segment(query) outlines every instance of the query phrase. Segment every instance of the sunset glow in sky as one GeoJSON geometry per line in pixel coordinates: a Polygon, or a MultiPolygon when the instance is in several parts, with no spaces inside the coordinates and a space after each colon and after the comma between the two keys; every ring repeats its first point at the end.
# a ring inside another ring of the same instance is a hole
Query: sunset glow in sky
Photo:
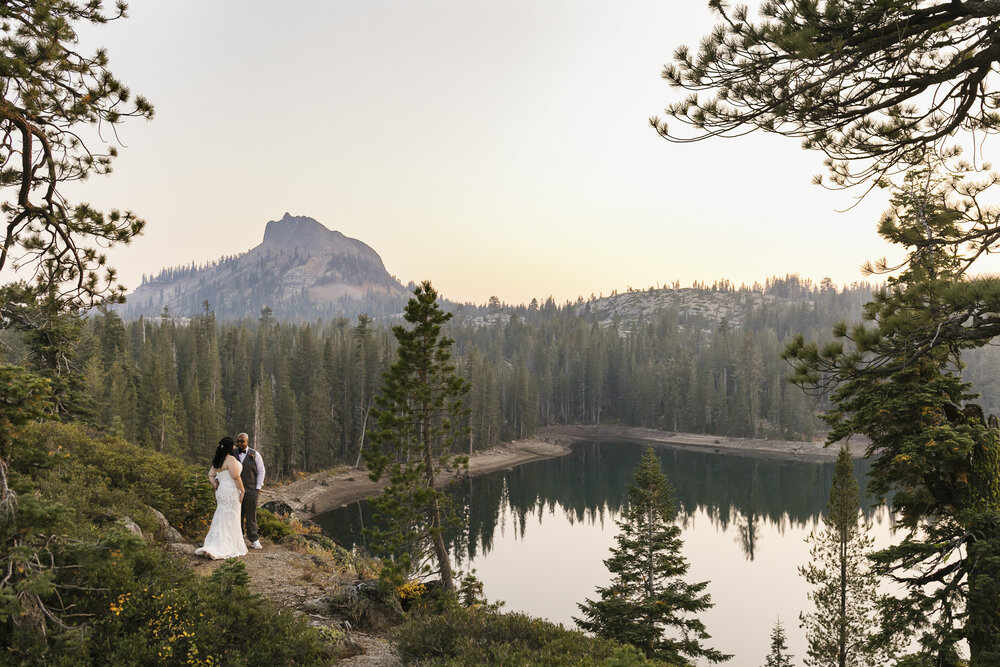
{"type": "Polygon", "coordinates": [[[266,222],[284,214],[307,215],[374,248],[400,281],[430,279],[448,299],[484,303],[492,294],[511,304],[554,295],[557,301],[659,284],[728,278],[739,285],[789,273],[841,283],[862,280],[858,265],[888,252],[874,228],[887,199],[879,192],[851,210],[852,193],[827,191],[809,182],[822,168],[821,155],[802,151],[795,139],[761,135],[675,146],[658,138],[647,119],[682,94],[660,78],[660,69],[680,44],[695,45],[714,23],[704,0],[605,2],[329,1],[205,3],[188,0],[132,0],[129,19],[85,32],[84,45],[108,47],[113,72],[157,106],[153,122],[129,121],[119,129],[124,145],[114,174],[74,187],[70,194],[99,206],[133,209],[150,223],[144,237],[110,255],[129,289],[160,269],[244,252],[261,242],[266,222]]]}

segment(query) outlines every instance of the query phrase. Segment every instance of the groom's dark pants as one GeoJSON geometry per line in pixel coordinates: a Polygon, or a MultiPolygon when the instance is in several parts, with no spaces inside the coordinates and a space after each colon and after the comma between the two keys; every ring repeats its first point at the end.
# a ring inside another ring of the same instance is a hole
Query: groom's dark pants
{"type": "Polygon", "coordinates": [[[245,488],[244,496],[241,507],[241,519],[248,541],[253,542],[259,539],[258,528],[256,514],[258,493],[256,488],[245,488]]]}

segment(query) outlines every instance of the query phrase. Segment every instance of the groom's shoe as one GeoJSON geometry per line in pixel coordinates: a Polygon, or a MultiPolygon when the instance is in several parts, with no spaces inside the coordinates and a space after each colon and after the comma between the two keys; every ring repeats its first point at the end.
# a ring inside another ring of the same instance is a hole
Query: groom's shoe
{"type": "Polygon", "coordinates": [[[259,540],[256,540],[250,544],[251,548],[256,549],[262,549],[262,546],[259,540]]]}

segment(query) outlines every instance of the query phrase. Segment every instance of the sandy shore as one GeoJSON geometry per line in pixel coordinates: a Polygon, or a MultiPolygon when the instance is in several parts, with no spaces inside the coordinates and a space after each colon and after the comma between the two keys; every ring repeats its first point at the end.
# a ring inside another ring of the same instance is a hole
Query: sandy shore
{"type": "MultiPolygon", "coordinates": [[[[472,476],[509,468],[536,460],[554,458],[568,453],[573,443],[587,441],[627,441],[666,447],[734,454],[758,457],[808,461],[831,461],[836,459],[837,448],[825,448],[822,442],[800,442],[664,432],[644,427],[603,426],[555,426],[539,428],[532,439],[513,442],[476,454],[470,458],[468,474],[472,476]]],[[[314,474],[294,482],[262,490],[260,504],[273,500],[286,501],[303,519],[377,495],[386,482],[372,483],[364,470],[342,468],[314,474]]],[[[865,444],[851,443],[855,456],[863,455],[865,444]]]]}
{"type": "MultiPolygon", "coordinates": [[[[565,426],[539,427],[535,437],[546,441],[568,445],[575,442],[588,441],[623,441],[675,448],[743,455],[764,458],[823,462],[836,460],[838,447],[825,447],[823,441],[793,441],[729,437],[698,434],[676,433],[638,427],[569,425],[565,426]]],[[[863,455],[867,445],[862,439],[851,439],[852,454],[857,458],[863,455]]]]}

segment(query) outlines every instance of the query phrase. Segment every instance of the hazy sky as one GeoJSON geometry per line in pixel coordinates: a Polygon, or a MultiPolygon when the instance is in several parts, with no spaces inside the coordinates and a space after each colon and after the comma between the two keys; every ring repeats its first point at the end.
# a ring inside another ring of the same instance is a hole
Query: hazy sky
{"type": "Polygon", "coordinates": [[[795,139],[761,135],[680,146],[659,139],[646,120],[682,94],[659,78],[676,45],[695,44],[714,25],[705,0],[471,2],[467,0],[220,2],[131,0],[129,19],[85,33],[86,43],[108,47],[113,72],[157,106],[154,121],[128,121],[119,132],[125,145],[113,175],[88,181],[75,195],[101,207],[131,208],[149,222],[146,235],[110,256],[129,288],[163,268],[247,251],[261,241],[266,222],[288,213],[309,216],[373,247],[400,281],[429,279],[448,298],[483,303],[492,295],[512,304],[553,295],[557,301],[665,283],[724,278],[748,283],[787,273],[851,283],[862,279],[858,265],[888,251],[873,230],[886,201],[880,194],[845,214],[853,195],[811,186],[811,176],[822,171],[821,155],[803,152],[795,139]]]}

